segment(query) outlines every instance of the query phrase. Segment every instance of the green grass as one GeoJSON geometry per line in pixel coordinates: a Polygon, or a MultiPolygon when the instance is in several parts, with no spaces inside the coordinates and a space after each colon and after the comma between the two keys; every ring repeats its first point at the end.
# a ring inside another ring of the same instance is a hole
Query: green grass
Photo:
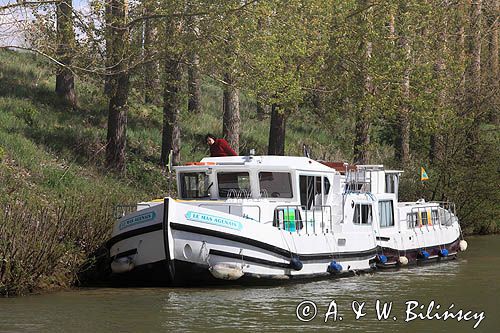
{"type": "MultiPolygon", "coordinates": [[[[174,194],[175,186],[168,183],[165,171],[158,165],[161,148],[162,107],[142,104],[139,88],[133,86],[129,100],[127,139],[127,165],[125,174],[119,175],[104,169],[107,110],[108,99],[103,93],[102,81],[79,77],[76,82],[79,106],[77,111],[60,102],[54,92],[54,67],[46,60],[31,54],[1,50],[0,55],[0,188],[0,208],[9,214],[0,217],[0,230],[5,231],[0,240],[0,262],[5,273],[0,278],[0,294],[21,294],[46,285],[69,285],[75,282],[78,268],[88,264],[92,254],[109,235],[113,222],[109,217],[114,205],[121,203],[131,203],[174,194]],[[15,265],[14,261],[27,261],[30,256],[29,247],[39,249],[48,264],[43,266],[43,270],[15,265]],[[46,214],[38,219],[35,215],[25,216],[26,210],[46,214]],[[81,228],[60,229],[59,225],[69,226],[73,223],[81,224],[81,228]],[[31,237],[25,233],[39,229],[41,237],[31,237]],[[68,211],[61,218],[56,214],[63,208],[68,211]],[[13,249],[11,244],[25,244],[19,250],[13,249]],[[42,251],[44,243],[56,245],[42,251]],[[59,263],[63,257],[66,261],[63,268],[59,263]],[[23,221],[14,228],[16,219],[23,221]],[[100,211],[94,214],[95,206],[100,211]]],[[[222,134],[222,87],[211,79],[205,79],[202,86],[202,113],[195,115],[187,114],[187,102],[181,116],[181,162],[198,161],[209,153],[203,136],[209,132],[218,135],[222,134]]],[[[287,123],[286,150],[288,154],[302,154],[302,144],[308,144],[319,157],[329,158],[328,151],[340,155],[340,149],[332,138],[317,129],[318,121],[308,118],[306,111],[290,116],[287,123]]],[[[244,154],[254,147],[258,155],[267,153],[269,118],[259,121],[256,116],[256,103],[250,96],[242,92],[240,97],[241,125],[240,152],[244,154]]]]}
{"type": "MultiPolygon", "coordinates": [[[[24,182],[34,185],[36,191],[43,192],[49,199],[76,194],[81,195],[114,196],[116,200],[137,201],[168,194],[164,172],[159,166],[161,142],[162,108],[157,106],[143,104],[140,100],[140,93],[136,87],[131,90],[127,139],[127,170],[123,177],[108,173],[103,167],[107,114],[107,99],[102,92],[102,83],[87,79],[77,80],[76,84],[80,106],[79,110],[72,110],[59,101],[54,92],[54,69],[45,59],[26,53],[2,51],[0,55],[0,144],[9,163],[31,174],[24,182]]],[[[208,132],[220,135],[222,131],[222,86],[207,78],[202,84],[202,113],[194,116],[187,113],[187,102],[181,116],[181,158],[183,162],[199,160],[208,154],[208,149],[203,139],[208,132]]],[[[286,152],[291,155],[302,155],[302,144],[310,146],[315,156],[326,159],[334,157],[338,159],[350,153],[349,149],[344,150],[328,135],[318,127],[318,122],[304,110],[289,117],[287,124],[286,152]]],[[[240,152],[244,154],[253,148],[257,154],[267,154],[269,119],[257,120],[255,101],[243,92],[240,97],[241,125],[240,152]]]]}
{"type": "MultiPolygon", "coordinates": [[[[96,79],[80,78],[76,80],[79,108],[75,111],[59,101],[54,92],[54,67],[44,59],[31,54],[0,50],[0,189],[0,212],[7,212],[0,216],[0,241],[0,293],[24,293],[42,285],[69,285],[75,282],[76,271],[92,259],[91,255],[109,235],[113,222],[110,213],[114,205],[121,203],[133,204],[138,201],[175,194],[175,185],[168,182],[166,172],[159,165],[161,145],[162,107],[142,103],[137,78],[133,78],[129,104],[127,136],[127,161],[126,172],[120,175],[107,171],[104,165],[108,98],[103,94],[103,83],[96,79]],[[10,273],[6,275],[5,264],[11,260],[29,260],[30,252],[13,250],[11,242],[42,249],[44,242],[58,245],[42,253],[52,264],[45,267],[43,271],[33,271],[9,264],[10,273]],[[38,230],[38,221],[42,221],[42,239],[26,236],[23,230],[38,230]],[[25,210],[45,211],[50,210],[43,219],[23,215],[25,210]],[[52,226],[60,220],[66,227],[74,222],[82,226],[68,231],[52,226]],[[56,212],[63,206],[70,211],[58,220],[56,212]],[[72,259],[62,267],[56,261],[69,255],[72,259]],[[16,220],[23,220],[20,225],[15,225],[16,220]],[[60,245],[55,239],[64,239],[60,245]]],[[[487,143],[482,149],[483,162],[472,169],[467,163],[427,167],[432,179],[425,189],[418,181],[417,169],[428,162],[423,154],[416,154],[405,172],[401,188],[404,196],[412,200],[428,195],[434,188],[447,199],[457,202],[459,214],[465,230],[474,233],[498,232],[500,225],[498,218],[498,188],[489,183],[498,184],[497,166],[498,152],[489,152],[490,147],[498,147],[498,133],[494,131],[488,131],[483,141],[487,143]],[[469,186],[469,179],[476,180],[469,186]]],[[[331,109],[323,119],[314,115],[306,104],[286,120],[286,155],[302,155],[304,143],[311,149],[313,158],[348,162],[352,158],[353,118],[331,109]]],[[[188,114],[186,102],[181,114],[181,162],[198,161],[209,153],[203,138],[206,133],[222,134],[222,86],[207,77],[202,83],[202,112],[196,115],[188,114]]],[[[266,154],[269,131],[269,117],[261,121],[257,119],[255,101],[248,92],[242,91],[240,95],[241,124],[240,153],[244,154],[253,148],[257,154],[266,154]]],[[[372,137],[372,163],[398,167],[394,159],[394,151],[386,137],[394,126],[374,123],[372,137]]]]}

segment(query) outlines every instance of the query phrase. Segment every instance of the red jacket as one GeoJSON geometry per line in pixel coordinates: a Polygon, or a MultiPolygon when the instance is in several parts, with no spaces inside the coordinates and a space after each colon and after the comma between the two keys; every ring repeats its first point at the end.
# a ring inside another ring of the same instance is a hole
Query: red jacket
{"type": "Polygon", "coordinates": [[[215,142],[211,145],[210,146],[210,156],[213,157],[233,156],[237,156],[236,152],[230,147],[226,140],[219,138],[215,140],[215,142]]]}

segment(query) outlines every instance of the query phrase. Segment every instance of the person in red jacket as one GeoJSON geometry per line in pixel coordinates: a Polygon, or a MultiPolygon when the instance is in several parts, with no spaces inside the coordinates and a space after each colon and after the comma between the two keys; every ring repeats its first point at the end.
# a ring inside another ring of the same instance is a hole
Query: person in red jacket
{"type": "Polygon", "coordinates": [[[210,150],[210,156],[213,157],[234,156],[238,156],[236,152],[230,147],[227,141],[221,138],[217,138],[213,135],[208,133],[205,137],[206,142],[209,146],[210,150]]]}

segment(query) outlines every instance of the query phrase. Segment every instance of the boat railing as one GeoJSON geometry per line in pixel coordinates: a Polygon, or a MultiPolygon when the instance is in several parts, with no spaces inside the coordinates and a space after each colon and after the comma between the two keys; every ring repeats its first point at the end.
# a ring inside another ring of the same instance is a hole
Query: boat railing
{"type": "Polygon", "coordinates": [[[279,205],[274,209],[273,220],[273,225],[279,229],[298,233],[304,229],[306,234],[312,233],[316,234],[319,229],[324,233],[333,230],[333,221],[332,206],[328,205],[318,205],[314,206],[310,209],[306,209],[306,206],[302,205],[279,205]]]}
{"type": "Polygon", "coordinates": [[[260,192],[260,197],[263,198],[269,198],[269,195],[267,189],[261,189],[260,192]]]}
{"type": "Polygon", "coordinates": [[[252,196],[252,194],[251,190],[243,189],[229,189],[227,192],[227,196],[225,196],[229,199],[244,199],[251,198],[252,196]]]}
{"type": "Polygon", "coordinates": [[[119,204],[114,207],[113,214],[115,219],[118,219],[123,217],[129,214],[139,210],[143,208],[147,208],[151,207],[151,204],[147,203],[139,203],[135,204],[119,204]]]}
{"type": "Polygon", "coordinates": [[[345,193],[362,193],[371,191],[371,170],[360,169],[360,170],[354,169],[356,170],[347,170],[345,178],[345,190],[344,188],[345,193]]]}
{"type": "Polygon", "coordinates": [[[256,222],[261,222],[261,207],[257,205],[247,205],[228,203],[202,203],[197,206],[211,209],[215,209],[222,212],[233,215],[241,216],[248,219],[258,221],[256,222]],[[254,214],[245,213],[245,208],[257,208],[258,214],[258,218],[256,219],[250,216],[254,214]],[[227,210],[221,210],[218,208],[227,208],[227,210]]]}
{"type": "Polygon", "coordinates": [[[425,226],[440,225],[448,226],[452,224],[457,220],[455,212],[455,204],[451,202],[439,201],[432,201],[425,204],[419,204],[418,206],[412,207],[410,212],[407,215],[407,225],[409,229],[425,226]]]}

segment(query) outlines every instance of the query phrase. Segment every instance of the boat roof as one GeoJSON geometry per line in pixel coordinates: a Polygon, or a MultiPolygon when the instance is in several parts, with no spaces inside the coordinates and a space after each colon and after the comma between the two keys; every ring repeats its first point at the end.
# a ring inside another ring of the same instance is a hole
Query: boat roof
{"type": "Polygon", "coordinates": [[[247,168],[255,168],[259,169],[266,168],[280,170],[298,170],[318,172],[336,173],[338,172],[334,169],[307,157],[285,156],[279,156],[265,155],[263,156],[239,156],[217,157],[205,157],[199,162],[192,162],[182,166],[176,166],[175,169],[180,171],[183,170],[190,170],[198,168],[205,169],[208,167],[215,169],[234,169],[243,166],[247,168]]]}
{"type": "Polygon", "coordinates": [[[241,170],[241,168],[278,170],[297,170],[313,172],[325,172],[345,175],[346,170],[354,171],[358,170],[375,171],[382,171],[386,173],[399,174],[404,172],[401,170],[385,170],[384,165],[356,165],[340,162],[335,162],[317,161],[307,157],[297,156],[285,156],[263,155],[257,156],[249,155],[247,156],[206,157],[199,162],[189,162],[184,165],[174,167],[175,170],[183,171],[204,170],[208,168],[212,169],[237,170],[241,170]]]}

